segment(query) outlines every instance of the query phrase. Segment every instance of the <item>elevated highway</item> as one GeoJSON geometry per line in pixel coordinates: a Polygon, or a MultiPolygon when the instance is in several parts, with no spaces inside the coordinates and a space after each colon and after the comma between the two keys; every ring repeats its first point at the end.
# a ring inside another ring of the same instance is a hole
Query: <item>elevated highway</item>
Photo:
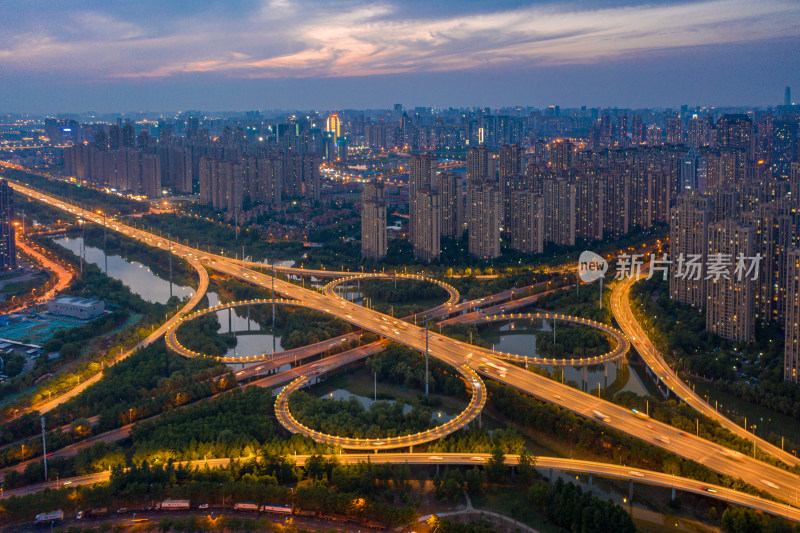
{"type": "MultiPolygon", "coordinates": [[[[617,322],[622,330],[631,340],[633,346],[645,362],[675,395],[702,414],[718,422],[722,426],[741,438],[752,441],[763,450],[791,466],[800,464],[798,458],[760,437],[754,435],[719,412],[704,401],[699,395],[694,392],[689,384],[681,380],[664,359],[662,355],[656,348],[634,316],[630,301],[630,289],[638,279],[630,277],[617,283],[612,292],[611,299],[611,309],[617,322]]],[[[643,271],[646,275],[647,268],[643,271]]]]}
{"type": "MultiPolygon", "coordinates": [[[[633,490],[633,484],[643,484],[677,490],[760,511],[800,523],[800,509],[784,504],[717,485],[707,484],[689,478],[648,470],[619,465],[554,457],[537,457],[536,467],[540,472],[550,470],[568,473],[589,474],[611,479],[625,480],[631,484],[629,490],[633,490]]],[[[429,453],[416,453],[340,454],[327,456],[342,464],[355,464],[369,461],[374,464],[443,465],[454,465],[471,466],[485,464],[491,455],[484,453],[429,453]]],[[[18,497],[63,486],[88,486],[110,480],[110,470],[99,473],[62,479],[57,483],[51,482],[4,491],[2,498],[18,497]]],[[[207,465],[211,468],[228,466],[232,460],[249,460],[251,456],[232,459],[228,458],[188,461],[179,463],[202,469],[207,465]]],[[[292,456],[296,465],[302,467],[311,456],[307,455],[292,456]]],[[[518,465],[519,455],[505,455],[505,463],[510,466],[518,465]]]]}
{"type": "MultiPolygon", "coordinates": [[[[685,458],[693,460],[719,473],[741,479],[782,499],[788,499],[800,482],[800,476],[749,457],[731,458],[727,448],[704,439],[685,434],[671,426],[649,419],[643,420],[629,410],[514,366],[509,366],[503,375],[490,371],[478,371],[482,374],[539,399],[556,404],[583,417],[590,418],[685,458]]],[[[498,365],[503,364],[488,351],[432,332],[426,338],[425,329],[410,324],[394,325],[390,317],[343,301],[336,301],[323,294],[280,280],[274,280],[275,291],[286,297],[312,304],[358,327],[424,352],[428,343],[430,355],[456,367],[466,362],[476,372],[479,359],[490,359],[498,365]]],[[[112,220],[107,223],[108,227],[153,245],[167,249],[182,257],[196,259],[214,270],[269,289],[274,281],[270,276],[249,269],[235,262],[181,245],[139,229],[132,228],[112,220]]],[[[97,224],[105,224],[103,218],[60,200],[12,183],[15,190],[63,210],[78,214],[97,224]]]]}

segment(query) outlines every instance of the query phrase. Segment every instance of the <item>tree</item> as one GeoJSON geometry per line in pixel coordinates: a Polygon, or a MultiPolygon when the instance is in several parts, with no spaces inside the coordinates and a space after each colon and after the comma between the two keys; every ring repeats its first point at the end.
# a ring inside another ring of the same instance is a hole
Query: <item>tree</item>
{"type": "Polygon", "coordinates": [[[528,485],[534,482],[537,476],[535,466],[537,462],[537,458],[529,454],[524,447],[519,458],[518,467],[517,467],[520,478],[524,484],[528,485]]]}
{"type": "Polygon", "coordinates": [[[466,489],[470,495],[479,495],[483,488],[484,482],[484,478],[483,474],[477,466],[476,466],[466,472],[466,489]]]}
{"type": "Polygon", "coordinates": [[[500,482],[504,480],[506,472],[505,456],[501,448],[495,447],[490,458],[486,461],[485,468],[487,479],[491,482],[500,482]]]}

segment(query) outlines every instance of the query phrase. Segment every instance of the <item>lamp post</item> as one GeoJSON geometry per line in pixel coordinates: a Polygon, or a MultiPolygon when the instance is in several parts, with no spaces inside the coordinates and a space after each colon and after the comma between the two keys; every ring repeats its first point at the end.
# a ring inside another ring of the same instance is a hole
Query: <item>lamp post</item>
{"type": "Polygon", "coordinates": [[[107,251],[107,233],[106,216],[104,211],[98,209],[97,213],[103,216],[104,240],[103,250],[104,252],[105,274],[108,275],[107,251]]]}

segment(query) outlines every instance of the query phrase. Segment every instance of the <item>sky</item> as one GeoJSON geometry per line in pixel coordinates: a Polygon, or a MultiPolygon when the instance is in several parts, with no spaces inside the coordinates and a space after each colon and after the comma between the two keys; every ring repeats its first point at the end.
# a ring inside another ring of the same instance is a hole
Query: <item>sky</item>
{"type": "Polygon", "coordinates": [[[635,0],[565,0],[521,2],[506,0],[371,1],[361,0],[149,0],[100,2],[87,0],[0,0],[0,112],[46,113],[208,110],[389,108],[393,105],[446,107],[559,106],[676,107],[682,105],[773,105],[782,103],[786,84],[800,94],[800,3],[795,0],[710,0],[646,2],[635,0]]]}

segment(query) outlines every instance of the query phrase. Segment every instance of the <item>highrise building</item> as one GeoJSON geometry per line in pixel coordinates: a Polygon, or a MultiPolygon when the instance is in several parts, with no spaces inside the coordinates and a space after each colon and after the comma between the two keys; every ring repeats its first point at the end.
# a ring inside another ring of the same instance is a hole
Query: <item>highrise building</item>
{"type": "Polygon", "coordinates": [[[666,124],[666,140],[667,144],[680,144],[683,142],[682,121],[680,117],[672,117],[667,119],[666,124]]]}
{"type": "Polygon", "coordinates": [[[365,184],[362,193],[361,222],[361,241],[363,257],[377,260],[385,257],[387,253],[387,211],[384,184],[376,180],[365,184]]]}
{"type": "Polygon", "coordinates": [[[795,154],[798,138],[798,124],[797,120],[785,119],[774,121],[772,129],[772,172],[774,176],[783,179],[788,179],[790,175],[791,162],[795,160],[795,154]]]}
{"type": "Polygon", "coordinates": [[[570,141],[562,139],[556,139],[550,146],[549,150],[550,164],[551,168],[557,172],[562,172],[573,166],[575,147],[570,141]]]}
{"type": "Polygon", "coordinates": [[[436,160],[430,155],[426,153],[420,154],[412,154],[409,163],[409,239],[413,244],[416,239],[416,234],[419,221],[421,220],[417,213],[418,207],[418,194],[422,189],[433,189],[433,176],[436,169],[436,160]]]}
{"type": "Polygon", "coordinates": [[[334,139],[338,139],[341,135],[341,125],[339,117],[337,113],[333,113],[328,116],[326,126],[326,131],[332,133],[334,139]]]}
{"type": "Polygon", "coordinates": [[[784,379],[796,383],[800,381],[800,253],[800,249],[795,248],[788,251],[785,321],[785,352],[784,379]]]}
{"type": "Polygon", "coordinates": [[[706,285],[706,329],[726,339],[746,342],[752,340],[755,326],[755,301],[756,284],[747,273],[737,274],[734,269],[740,255],[746,258],[755,257],[755,228],[742,224],[731,217],[723,221],[709,225],[704,274],[706,285]],[[712,273],[714,263],[727,266],[728,271],[718,276],[712,273]]]}
{"type": "Polygon", "coordinates": [[[15,228],[13,224],[14,207],[13,196],[13,191],[6,180],[0,178],[0,269],[5,270],[12,270],[17,268],[15,233],[15,228]]]}
{"type": "Polygon", "coordinates": [[[441,219],[440,196],[439,191],[426,187],[416,191],[416,198],[413,223],[415,227],[413,246],[415,258],[427,263],[438,259],[441,252],[441,219]]]}
{"type": "Polygon", "coordinates": [[[502,206],[499,187],[494,180],[471,180],[468,185],[470,193],[471,202],[468,206],[468,229],[469,233],[468,246],[470,255],[480,259],[492,259],[500,256],[500,230],[502,206]]]}
{"type": "Polygon", "coordinates": [[[464,211],[463,188],[462,180],[461,176],[455,173],[440,173],[438,176],[438,188],[440,193],[441,215],[441,232],[443,237],[459,239],[462,237],[464,229],[464,211]]]}
{"type": "Polygon", "coordinates": [[[543,188],[544,216],[544,241],[553,243],[562,246],[574,246],[576,237],[576,197],[575,186],[564,179],[553,179],[544,181],[543,188]]]}
{"type": "Polygon", "coordinates": [[[544,203],[541,196],[531,191],[519,191],[511,193],[511,201],[513,217],[506,222],[506,230],[509,235],[510,245],[514,250],[525,253],[542,253],[544,238],[544,203]]]}
{"type": "Polygon", "coordinates": [[[704,146],[708,146],[710,142],[709,136],[710,128],[709,122],[705,118],[694,115],[690,120],[688,126],[688,142],[689,146],[697,150],[704,146]]]}
{"type": "Polygon", "coordinates": [[[752,121],[746,114],[724,114],[717,122],[716,128],[717,132],[717,147],[721,149],[738,149],[750,154],[753,131],[752,121]]]}
{"type": "Polygon", "coordinates": [[[705,198],[696,193],[689,193],[680,197],[676,206],[671,210],[670,229],[670,252],[672,259],[672,271],[669,276],[669,289],[671,298],[685,304],[701,309],[706,305],[704,272],[692,272],[686,263],[705,265],[708,242],[708,230],[711,214],[705,198]]]}

